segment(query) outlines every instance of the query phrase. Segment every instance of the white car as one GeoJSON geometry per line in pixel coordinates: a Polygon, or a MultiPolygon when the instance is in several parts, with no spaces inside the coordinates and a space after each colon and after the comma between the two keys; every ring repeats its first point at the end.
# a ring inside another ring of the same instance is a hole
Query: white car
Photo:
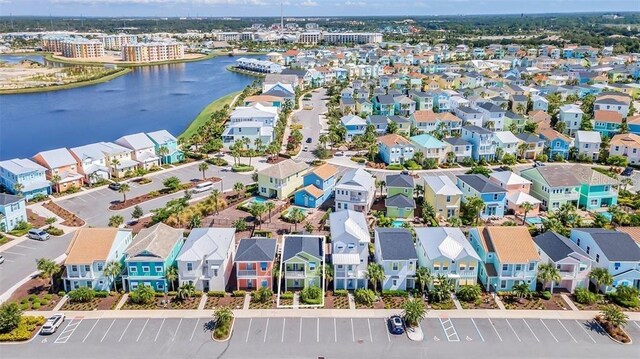
{"type": "Polygon", "coordinates": [[[48,319],[43,326],[40,332],[42,334],[51,334],[55,333],[65,320],[65,315],[63,314],[56,314],[48,319]]]}
{"type": "Polygon", "coordinates": [[[0,264],[4,263],[5,259],[3,255],[0,255],[0,264]]]}

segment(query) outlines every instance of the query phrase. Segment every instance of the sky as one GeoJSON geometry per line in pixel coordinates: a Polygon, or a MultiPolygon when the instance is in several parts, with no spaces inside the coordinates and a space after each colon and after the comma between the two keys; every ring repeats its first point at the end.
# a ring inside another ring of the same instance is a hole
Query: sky
{"type": "MultiPolygon", "coordinates": [[[[284,0],[284,16],[374,16],[397,15],[403,16],[436,15],[510,14],[530,13],[640,11],[640,0],[284,0]]],[[[119,17],[136,16],[161,17],[232,16],[236,17],[267,16],[280,16],[280,0],[0,0],[0,15],[69,16],[106,16],[119,17]]]]}

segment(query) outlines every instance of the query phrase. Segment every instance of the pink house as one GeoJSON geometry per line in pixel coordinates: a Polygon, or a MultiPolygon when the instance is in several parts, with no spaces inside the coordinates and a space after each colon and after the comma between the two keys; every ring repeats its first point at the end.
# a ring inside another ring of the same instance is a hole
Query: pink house
{"type": "Polygon", "coordinates": [[[506,210],[523,216],[524,214],[523,204],[527,202],[532,205],[532,209],[527,212],[527,217],[537,216],[539,212],[539,208],[541,201],[529,195],[530,187],[532,182],[510,171],[504,171],[500,172],[494,172],[490,174],[490,181],[499,186],[507,191],[506,202],[506,210]]]}
{"type": "Polygon", "coordinates": [[[51,181],[56,192],[65,192],[73,188],[80,188],[83,184],[83,175],[78,173],[78,163],[74,156],[65,148],[58,149],[40,152],[33,157],[34,161],[46,168],[46,178],[51,181]]]}

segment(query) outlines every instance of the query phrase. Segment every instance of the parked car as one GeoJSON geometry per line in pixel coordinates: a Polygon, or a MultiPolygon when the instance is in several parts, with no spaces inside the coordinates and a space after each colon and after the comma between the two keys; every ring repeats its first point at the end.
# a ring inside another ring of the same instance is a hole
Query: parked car
{"type": "Polygon", "coordinates": [[[400,335],[404,333],[404,325],[403,321],[401,317],[397,315],[393,315],[395,316],[391,316],[388,320],[389,324],[389,329],[391,333],[396,335],[400,335]]]}
{"type": "Polygon", "coordinates": [[[626,167],[621,173],[620,175],[623,176],[630,176],[632,175],[634,171],[633,167],[626,167]]]}
{"type": "Polygon", "coordinates": [[[43,326],[40,332],[42,334],[52,334],[56,332],[57,330],[65,320],[65,315],[63,314],[56,314],[48,319],[43,326]]]}
{"type": "Polygon", "coordinates": [[[309,137],[306,139],[306,143],[311,143],[312,141],[312,139],[313,138],[309,137]]]}
{"type": "Polygon", "coordinates": [[[537,161],[534,161],[534,166],[533,164],[534,169],[536,167],[541,167],[545,166],[545,164],[541,162],[537,161]]]}
{"type": "Polygon", "coordinates": [[[306,103],[305,105],[304,103],[303,109],[306,110],[313,110],[313,105],[308,103],[306,103]]]}
{"type": "Polygon", "coordinates": [[[28,238],[37,240],[41,241],[45,241],[49,239],[51,237],[48,233],[41,229],[30,229],[27,234],[28,238]]]}
{"type": "Polygon", "coordinates": [[[207,182],[203,182],[196,185],[192,191],[194,193],[199,193],[204,192],[213,188],[213,183],[209,181],[205,181],[207,182]]]}
{"type": "Polygon", "coordinates": [[[3,255],[0,255],[0,264],[4,263],[5,259],[3,255]]]}
{"type": "Polygon", "coordinates": [[[304,152],[307,152],[308,150],[308,146],[305,145],[303,149],[304,152]]]}
{"type": "Polygon", "coordinates": [[[120,189],[121,185],[120,183],[116,182],[111,182],[108,187],[111,189],[116,191],[120,189]]]}

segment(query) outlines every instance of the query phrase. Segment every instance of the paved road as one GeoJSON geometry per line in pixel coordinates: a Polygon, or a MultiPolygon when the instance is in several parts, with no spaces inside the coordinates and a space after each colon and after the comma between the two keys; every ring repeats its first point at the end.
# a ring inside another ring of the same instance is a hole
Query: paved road
{"type": "Polygon", "coordinates": [[[320,357],[333,358],[417,358],[460,357],[499,358],[601,358],[605,357],[635,358],[640,350],[640,322],[630,322],[627,328],[635,343],[625,346],[614,343],[599,328],[589,321],[538,319],[488,319],[484,318],[464,319],[430,318],[422,321],[421,326],[425,334],[425,342],[411,342],[404,336],[389,336],[385,320],[380,318],[268,318],[237,319],[231,340],[225,343],[213,342],[210,337],[210,318],[122,319],[85,320],[77,318],[67,320],[53,336],[37,336],[30,344],[0,346],[1,356],[39,359],[43,357],[62,357],[72,359],[84,359],[89,352],[93,358],[113,358],[114,354],[121,358],[153,357],[158,358],[316,358],[320,357]]]}
{"type": "Polygon", "coordinates": [[[13,286],[28,276],[36,270],[36,259],[44,257],[54,259],[64,253],[72,237],[71,233],[58,237],[51,237],[51,239],[43,242],[32,240],[26,240],[6,250],[0,252],[5,258],[5,262],[0,265],[0,294],[4,293],[13,286]]]}
{"type": "Polygon", "coordinates": [[[295,113],[299,123],[303,125],[301,132],[303,135],[303,140],[302,147],[307,146],[309,151],[308,152],[302,151],[297,159],[304,161],[311,161],[317,158],[313,153],[313,150],[319,145],[318,140],[319,136],[323,129],[323,125],[321,123],[322,114],[327,111],[326,102],[326,90],[325,88],[312,92],[311,99],[302,101],[303,104],[313,104],[313,110],[305,110],[303,109],[295,113]],[[311,143],[306,142],[308,138],[312,139],[311,143]]]}

